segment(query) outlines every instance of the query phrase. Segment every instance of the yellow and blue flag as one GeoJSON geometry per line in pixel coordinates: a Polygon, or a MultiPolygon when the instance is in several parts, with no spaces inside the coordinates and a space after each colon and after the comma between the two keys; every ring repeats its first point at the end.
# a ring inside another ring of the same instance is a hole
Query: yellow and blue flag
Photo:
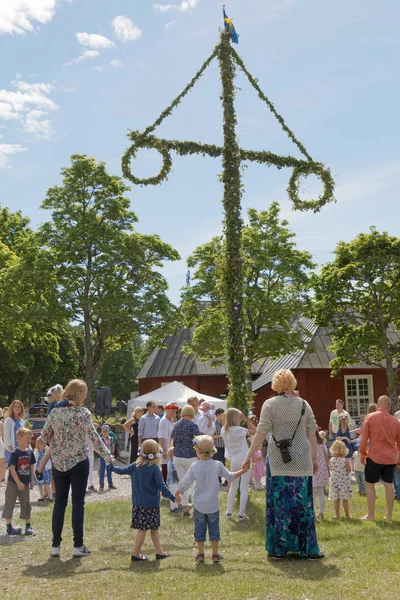
{"type": "Polygon", "coordinates": [[[229,31],[231,40],[233,43],[238,44],[239,42],[239,36],[236,31],[234,25],[232,21],[227,15],[225,11],[225,4],[223,7],[223,12],[225,31],[229,31]]]}

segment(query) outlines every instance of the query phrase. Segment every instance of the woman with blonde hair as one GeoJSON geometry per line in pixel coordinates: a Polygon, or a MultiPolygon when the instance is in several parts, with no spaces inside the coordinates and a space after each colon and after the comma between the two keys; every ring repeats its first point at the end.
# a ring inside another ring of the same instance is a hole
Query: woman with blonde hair
{"type": "MultiPolygon", "coordinates": [[[[230,471],[236,472],[241,470],[241,466],[248,452],[248,446],[247,439],[250,434],[257,432],[251,421],[246,419],[242,412],[235,408],[229,408],[226,413],[225,423],[221,433],[225,447],[225,456],[230,462],[230,471]],[[247,422],[248,429],[241,426],[241,422],[247,422]]],[[[251,470],[249,470],[233,481],[229,489],[227,501],[226,514],[227,519],[232,519],[232,512],[236,494],[240,487],[240,504],[238,516],[239,521],[247,520],[246,509],[248,498],[248,492],[251,475],[251,470]]]]}
{"type": "Polygon", "coordinates": [[[123,430],[130,434],[130,439],[129,437],[130,445],[130,463],[134,462],[137,458],[138,452],[138,431],[139,419],[143,416],[144,412],[143,408],[138,406],[132,411],[131,418],[124,423],[123,426],[123,430]]]}
{"type": "Polygon", "coordinates": [[[266,496],[266,548],[270,558],[279,559],[285,558],[289,553],[296,553],[311,560],[324,558],[317,542],[313,501],[312,476],[318,469],[315,431],[317,425],[310,405],[296,393],[297,382],[291,371],[283,369],[275,373],[272,380],[272,388],[277,395],[265,401],[262,408],[256,434],[243,464],[248,465],[255,451],[267,434],[271,433],[266,464],[267,475],[266,496]]]}
{"type": "Polygon", "coordinates": [[[85,382],[75,378],[67,384],[64,393],[64,398],[75,405],[52,410],[47,419],[41,436],[45,442],[49,443],[53,436],[53,446],[51,455],[56,496],[52,520],[53,541],[50,555],[57,558],[60,554],[60,547],[65,513],[70,487],[72,491],[72,525],[74,540],[73,557],[87,557],[91,552],[84,544],[83,537],[84,503],[89,472],[88,446],[86,440],[88,436],[96,450],[106,461],[110,463],[111,456],[108,450],[97,434],[92,422],[90,411],[82,405],[87,397],[87,386],[85,382]]]}
{"type": "MultiPolygon", "coordinates": [[[[189,469],[192,463],[197,460],[196,452],[193,446],[193,438],[201,434],[199,428],[193,421],[195,414],[195,409],[189,405],[185,405],[181,412],[181,419],[175,424],[171,434],[169,454],[173,456],[174,462],[179,479],[181,481],[189,469]]],[[[183,516],[187,518],[190,514],[189,500],[189,489],[182,494],[183,516]]]]}
{"type": "Polygon", "coordinates": [[[20,400],[14,400],[10,405],[7,412],[7,417],[4,423],[4,442],[5,464],[8,465],[11,452],[17,448],[17,442],[16,433],[20,428],[25,426],[25,408],[23,404],[20,400]]]}

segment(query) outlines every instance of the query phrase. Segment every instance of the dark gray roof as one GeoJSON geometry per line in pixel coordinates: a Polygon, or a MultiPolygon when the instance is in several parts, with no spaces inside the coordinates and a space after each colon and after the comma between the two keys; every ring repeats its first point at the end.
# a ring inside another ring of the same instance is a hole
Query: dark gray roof
{"type": "MultiPolygon", "coordinates": [[[[252,391],[254,392],[272,381],[273,374],[280,369],[293,369],[297,368],[307,350],[299,350],[268,362],[262,375],[255,380],[252,385],[252,391]]],[[[303,329],[302,339],[305,344],[309,341],[312,340],[318,328],[317,327],[312,319],[301,317],[298,322],[303,329]]],[[[298,327],[297,322],[293,327],[298,327]]]]}
{"type": "MultiPolygon", "coordinates": [[[[227,366],[223,364],[213,367],[210,361],[204,362],[193,356],[186,357],[182,351],[183,346],[190,340],[193,334],[193,328],[181,328],[176,334],[165,337],[162,348],[155,348],[144,364],[137,377],[139,379],[151,377],[179,377],[193,375],[205,376],[222,375],[227,375],[227,366]]],[[[252,365],[252,374],[255,375],[261,374],[265,369],[267,360],[252,365]]]]}

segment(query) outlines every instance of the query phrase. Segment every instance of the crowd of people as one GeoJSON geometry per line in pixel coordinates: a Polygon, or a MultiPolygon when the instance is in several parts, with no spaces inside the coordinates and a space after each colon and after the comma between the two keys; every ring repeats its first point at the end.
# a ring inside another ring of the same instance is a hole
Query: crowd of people
{"type": "Polygon", "coordinates": [[[272,382],[273,396],[263,403],[259,420],[253,415],[246,416],[236,408],[220,409],[194,396],[188,399],[178,418],[179,405],[172,402],[163,407],[150,400],[144,409],[137,407],[123,426],[130,436],[130,461],[127,467],[119,467],[114,464],[115,439],[107,423],[97,431],[89,410],[83,406],[87,393],[87,385],[81,380],[70,380],[65,389],[59,384],[49,390],[46,422],[34,452],[30,448],[31,432],[25,425],[25,408],[19,400],[12,401],[4,421],[0,412],[0,485],[6,483],[5,502],[2,515],[9,535],[22,535],[22,529],[11,525],[17,498],[20,503],[20,516],[25,522],[25,535],[33,534],[29,493],[35,484],[39,487],[41,502],[46,496],[51,502],[55,498],[52,519],[53,540],[50,553],[54,558],[60,556],[65,513],[70,491],[72,500],[73,557],[84,557],[91,553],[84,543],[84,507],[86,490],[95,490],[93,483],[94,452],[100,456],[99,491],[103,491],[106,476],[109,489],[114,489],[113,474],[130,475],[132,494],[132,526],[137,532],[131,560],[137,562],[149,560],[141,551],[148,530],[158,559],[167,557],[160,540],[160,494],[170,500],[170,511],[188,518],[193,511],[194,535],[197,545],[196,562],[204,562],[207,529],[211,546],[212,562],[220,563],[220,489],[228,486],[225,518],[232,521],[236,495],[240,494],[237,520],[245,522],[249,518],[246,512],[251,482],[255,489],[261,489],[265,476],[266,498],[266,549],[271,559],[280,560],[292,552],[314,561],[324,557],[317,540],[316,521],[324,521],[326,491],[333,504],[335,518],[340,518],[341,504],[347,520],[351,518],[349,501],[352,496],[351,475],[353,471],[360,495],[367,496],[368,511],[363,520],[375,520],[376,482],[383,481],[386,500],[386,519],[391,520],[395,498],[400,501],[400,408],[392,417],[390,397],[382,396],[371,406],[357,429],[339,399],[331,414],[327,436],[317,425],[311,406],[299,394],[295,377],[289,370],[275,372],[272,382]],[[262,457],[267,446],[266,465],[262,457]]]}

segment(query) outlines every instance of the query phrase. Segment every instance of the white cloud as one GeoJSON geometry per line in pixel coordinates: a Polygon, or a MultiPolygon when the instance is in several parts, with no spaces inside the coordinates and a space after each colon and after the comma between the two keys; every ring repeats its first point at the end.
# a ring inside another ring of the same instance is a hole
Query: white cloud
{"type": "Polygon", "coordinates": [[[94,50],[85,50],[82,55],[65,63],[63,63],[67,66],[68,66],[79,63],[83,61],[95,58],[99,56],[101,52],[94,50]]]}
{"type": "Polygon", "coordinates": [[[0,0],[0,33],[19,34],[25,34],[37,30],[38,28],[37,24],[45,24],[52,20],[55,13],[55,7],[58,0],[0,0]]]}
{"type": "Polygon", "coordinates": [[[106,65],[98,65],[91,67],[90,71],[91,70],[98,71],[101,71],[105,69],[106,67],[106,65]]]}
{"type": "Polygon", "coordinates": [[[110,40],[106,37],[99,34],[90,34],[86,32],[75,33],[78,41],[82,46],[87,47],[93,49],[103,49],[110,48],[115,46],[114,42],[110,40]]]}
{"type": "Polygon", "coordinates": [[[26,151],[26,148],[18,144],[4,144],[0,143],[0,170],[6,169],[9,165],[9,161],[10,157],[18,153],[26,151]]]}
{"type": "Polygon", "coordinates": [[[11,83],[17,91],[11,90],[0,89],[0,121],[19,121],[24,131],[38,138],[46,139],[50,139],[54,134],[48,114],[58,109],[58,105],[49,97],[53,89],[51,85],[46,83],[39,83],[31,84],[18,80],[11,83]]]}
{"type": "Polygon", "coordinates": [[[120,68],[123,67],[123,62],[119,60],[112,60],[110,63],[111,66],[116,68],[120,68]]]}
{"type": "Polygon", "coordinates": [[[37,139],[45,139],[49,140],[53,137],[55,133],[51,123],[50,119],[46,118],[46,113],[40,110],[34,109],[29,112],[26,117],[24,129],[27,133],[34,135],[37,139]]]}
{"type": "Polygon", "coordinates": [[[198,1],[199,0],[183,0],[181,3],[180,8],[181,12],[185,12],[191,9],[192,9],[196,8],[198,1]]]}
{"type": "Polygon", "coordinates": [[[168,31],[175,27],[178,22],[177,20],[173,20],[165,24],[165,30],[168,31]]]}
{"type": "Polygon", "coordinates": [[[111,22],[115,34],[120,40],[124,42],[131,41],[135,41],[141,38],[143,33],[141,29],[133,23],[133,22],[129,17],[123,16],[116,16],[111,22]]]}
{"type": "Polygon", "coordinates": [[[161,5],[163,4],[153,4],[153,9],[157,12],[161,13],[165,13],[170,11],[179,9],[179,5],[173,4],[161,5]]]}

